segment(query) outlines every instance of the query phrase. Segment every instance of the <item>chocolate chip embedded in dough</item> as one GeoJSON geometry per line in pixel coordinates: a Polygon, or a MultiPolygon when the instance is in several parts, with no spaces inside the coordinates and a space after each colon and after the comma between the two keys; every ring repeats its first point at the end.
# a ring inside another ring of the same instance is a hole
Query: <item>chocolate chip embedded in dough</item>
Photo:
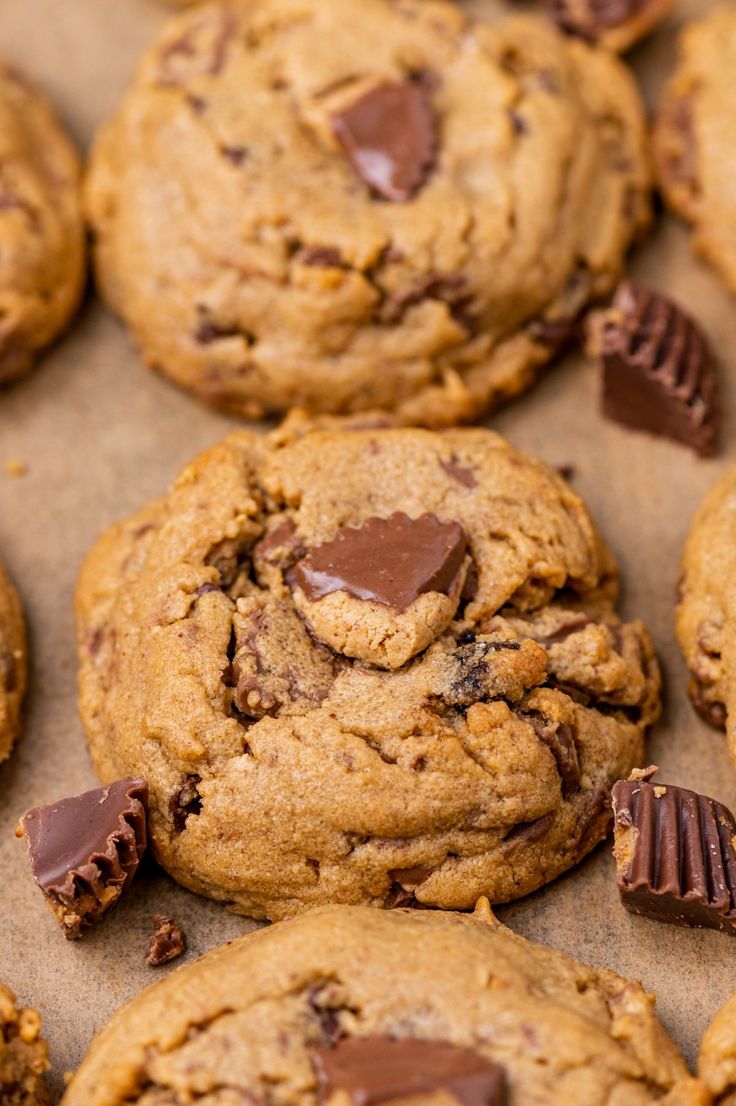
{"type": "Polygon", "coordinates": [[[377,1106],[381,1103],[444,1091],[457,1100],[459,1106],[506,1106],[507,1100],[505,1071],[501,1066],[470,1049],[439,1041],[406,1038],[399,1041],[384,1035],[359,1038],[342,1038],[333,1049],[322,1048],[312,1049],[312,1062],[317,1076],[320,1101],[325,1102],[338,1091],[346,1095],[354,1106],[377,1106]]]}
{"type": "Polygon", "coordinates": [[[77,938],[115,903],[134,877],[147,844],[146,824],[147,784],[140,779],[124,778],[108,786],[30,810],[23,815],[19,831],[26,839],[34,877],[68,938],[77,938]]]}
{"type": "Polygon", "coordinates": [[[398,81],[378,85],[332,116],[333,131],[359,176],[384,199],[395,202],[408,202],[425,182],[434,164],[436,143],[435,125],[427,87],[420,82],[398,81]]]}
{"type": "Polygon", "coordinates": [[[342,589],[358,599],[371,600],[402,612],[421,595],[430,592],[449,593],[458,576],[466,554],[466,539],[463,529],[456,521],[442,522],[432,514],[425,514],[414,520],[402,512],[397,512],[385,519],[371,518],[358,527],[341,527],[332,540],[311,549],[293,570],[292,580],[312,602],[342,589]]]}

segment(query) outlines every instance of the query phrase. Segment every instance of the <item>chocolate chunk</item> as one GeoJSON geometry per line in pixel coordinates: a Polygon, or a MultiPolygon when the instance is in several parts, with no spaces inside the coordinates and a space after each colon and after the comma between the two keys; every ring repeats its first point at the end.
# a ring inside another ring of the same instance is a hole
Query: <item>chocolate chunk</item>
{"type": "Polygon", "coordinates": [[[591,348],[600,354],[603,364],[603,411],[606,416],[630,427],[669,437],[705,456],[714,453],[718,419],[716,366],[704,336],[694,322],[679,308],[663,296],[650,292],[627,281],[617,290],[612,307],[593,322],[591,348]]]}
{"type": "Polygon", "coordinates": [[[439,1041],[412,1039],[395,1040],[385,1035],[360,1038],[342,1038],[334,1048],[317,1048],[312,1050],[312,1060],[318,1082],[320,1102],[324,1102],[340,1091],[356,1106],[367,1106],[414,1096],[429,1095],[442,1091],[454,1097],[461,1106],[504,1106],[507,1102],[506,1078],[502,1067],[470,1049],[439,1041]]]}
{"type": "Polygon", "coordinates": [[[606,31],[619,26],[635,18],[651,0],[546,0],[551,13],[560,28],[569,33],[589,39],[594,39],[606,31]]]}
{"type": "Polygon", "coordinates": [[[343,259],[339,250],[335,248],[322,246],[310,246],[300,249],[297,255],[297,260],[302,264],[309,267],[328,268],[340,268],[343,264],[343,259]]]}
{"type": "Polygon", "coordinates": [[[46,895],[54,913],[68,938],[80,937],[84,929],[97,922],[118,899],[135,875],[147,843],[146,824],[147,784],[139,779],[124,778],[110,785],[45,806],[32,809],[23,815],[19,832],[26,837],[34,878],[46,895]]]}
{"type": "Polygon", "coordinates": [[[261,538],[254,548],[253,553],[254,559],[265,561],[266,563],[289,567],[306,554],[306,550],[292,521],[287,519],[261,538]]]}
{"type": "Polygon", "coordinates": [[[444,460],[440,461],[441,468],[458,483],[469,489],[474,488],[477,484],[477,480],[473,469],[461,465],[454,456],[449,460],[444,460]]]}
{"type": "Polygon", "coordinates": [[[427,87],[420,82],[405,81],[382,84],[369,91],[332,117],[333,131],[360,177],[378,194],[390,202],[405,202],[410,200],[425,181],[434,164],[436,143],[434,121],[427,87]]]}
{"type": "Polygon", "coordinates": [[[689,690],[692,703],[695,710],[706,723],[716,729],[724,730],[726,727],[727,711],[724,703],[718,700],[708,700],[704,686],[697,681],[692,680],[689,690]]]}
{"type": "Polygon", "coordinates": [[[153,920],[155,931],[149,941],[145,960],[148,965],[154,967],[159,966],[176,958],[183,954],[187,947],[186,936],[181,926],[171,917],[154,913],[153,920]]]}
{"type": "Polygon", "coordinates": [[[462,566],[466,550],[466,538],[458,522],[443,523],[430,513],[413,520],[401,511],[386,518],[371,518],[357,528],[341,527],[332,540],[312,549],[296,566],[292,574],[293,580],[310,600],[314,601],[342,589],[359,599],[372,600],[401,612],[421,595],[428,592],[450,593],[462,566]]]}
{"type": "Polygon", "coordinates": [[[171,798],[169,802],[169,807],[176,833],[182,832],[186,827],[187,818],[191,815],[198,815],[201,811],[202,801],[196,786],[201,782],[201,777],[197,775],[191,775],[186,778],[182,786],[171,798]]]}
{"type": "Polygon", "coordinates": [[[417,887],[428,879],[431,874],[436,870],[434,866],[421,865],[408,868],[390,870],[388,874],[392,881],[401,885],[404,889],[417,887]]]}
{"type": "Polygon", "coordinates": [[[581,777],[580,765],[572,727],[567,724],[554,723],[537,711],[520,714],[521,718],[531,724],[540,740],[549,748],[555,760],[562,785],[563,798],[568,798],[577,790],[581,777]]]}
{"type": "Polygon", "coordinates": [[[643,779],[617,782],[613,789],[614,826],[618,884],[622,902],[629,911],[662,921],[688,926],[705,927],[736,934],[736,821],[730,811],[718,802],[689,790],[668,785],[659,786],[643,779]]]}

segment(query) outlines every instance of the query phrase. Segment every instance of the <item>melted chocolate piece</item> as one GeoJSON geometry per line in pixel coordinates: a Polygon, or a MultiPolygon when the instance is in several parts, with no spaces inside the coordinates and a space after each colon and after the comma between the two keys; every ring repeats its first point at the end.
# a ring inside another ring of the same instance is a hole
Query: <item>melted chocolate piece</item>
{"type": "Polygon", "coordinates": [[[434,121],[429,99],[429,90],[420,82],[405,81],[380,84],[331,117],[333,130],[360,178],[384,199],[395,202],[408,202],[426,180],[434,164],[436,142],[434,121]]]}
{"type": "Polygon", "coordinates": [[[625,23],[637,16],[650,0],[582,0],[546,0],[552,15],[560,28],[569,33],[593,40],[602,33],[625,23]]]}
{"type": "Polygon", "coordinates": [[[333,1049],[319,1048],[312,1050],[312,1059],[318,1081],[321,1102],[327,1101],[331,1095],[340,1092],[348,1095],[354,1106],[373,1106],[385,1102],[443,1091],[453,1096],[461,1106],[505,1106],[507,1098],[504,1068],[471,1050],[444,1042],[413,1039],[395,1040],[385,1035],[361,1038],[343,1038],[333,1049]]]}
{"type": "Polygon", "coordinates": [[[477,480],[473,469],[460,464],[454,456],[449,460],[441,460],[440,464],[443,470],[454,480],[458,483],[469,489],[477,486],[477,480]]]}
{"type": "Polygon", "coordinates": [[[421,595],[430,592],[449,593],[458,577],[466,552],[466,538],[458,522],[443,523],[430,513],[413,520],[402,512],[396,512],[386,519],[371,518],[357,528],[341,527],[332,540],[314,548],[296,565],[291,576],[310,601],[315,601],[341,589],[360,599],[371,600],[402,612],[421,595]]]}
{"type": "Polygon", "coordinates": [[[146,825],[147,785],[143,780],[126,778],[105,787],[28,811],[22,818],[22,830],[26,838],[34,877],[46,895],[67,937],[77,938],[115,903],[135,875],[147,843],[146,825]]]}
{"type": "Polygon", "coordinates": [[[581,779],[581,771],[572,727],[565,723],[554,723],[539,712],[534,711],[519,715],[523,720],[531,724],[540,740],[549,748],[555,760],[561,781],[563,798],[567,799],[576,791],[581,779]]]}
{"type": "Polygon", "coordinates": [[[145,960],[150,967],[157,967],[178,957],[183,954],[187,947],[186,936],[182,927],[176,923],[173,918],[165,915],[153,914],[153,921],[155,931],[149,941],[145,960]]]}
{"type": "Polygon", "coordinates": [[[187,818],[191,815],[197,816],[201,811],[202,801],[196,786],[201,782],[201,777],[197,775],[189,775],[185,780],[182,786],[171,798],[169,802],[169,808],[174,824],[174,828],[177,833],[183,832],[186,827],[187,818]]]}
{"type": "Polygon", "coordinates": [[[668,437],[689,447],[702,456],[714,453],[718,419],[716,366],[704,336],[696,325],[682,310],[665,298],[625,281],[618,289],[611,309],[601,317],[600,348],[603,364],[603,411],[606,416],[627,426],[668,437]]]}
{"type": "Polygon", "coordinates": [[[687,926],[707,927],[736,935],[736,821],[730,811],[717,801],[679,787],[652,784],[646,780],[617,782],[613,789],[618,884],[622,902],[628,910],[661,921],[687,926]]]}

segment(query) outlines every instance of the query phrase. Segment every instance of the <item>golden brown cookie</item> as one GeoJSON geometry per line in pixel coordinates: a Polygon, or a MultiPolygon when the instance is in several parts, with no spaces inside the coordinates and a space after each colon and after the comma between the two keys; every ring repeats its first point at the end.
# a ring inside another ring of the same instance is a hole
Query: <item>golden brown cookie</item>
{"type": "Polygon", "coordinates": [[[19,598],[0,563],[0,762],[9,755],[20,728],[21,709],[27,678],[27,647],[24,620],[19,598]]]}
{"type": "Polygon", "coordinates": [[[81,210],[79,157],[49,104],[37,89],[8,65],[0,61],[0,276],[0,385],[27,371],[41,349],[50,343],[66,326],[79,301],[84,281],[84,230],[81,210]]]}
{"type": "Polygon", "coordinates": [[[717,1013],[703,1037],[699,1056],[698,1069],[701,1080],[712,1094],[715,1106],[736,1106],[736,993],[717,1013]]]}
{"type": "Polygon", "coordinates": [[[736,63],[736,9],[724,6],[713,11],[701,22],[689,25],[681,35],[679,64],[661,105],[654,135],[654,147],[660,184],[668,204],[693,226],[693,248],[713,265],[732,290],[736,292],[736,192],[733,186],[736,163],[732,139],[736,116],[730,76],[736,63]]]}
{"type": "Polygon", "coordinates": [[[706,721],[718,728],[726,728],[731,755],[736,759],[736,702],[732,688],[736,670],[736,594],[732,583],[736,564],[736,467],[726,473],[705,498],[691,524],[682,560],[682,571],[677,612],[677,634],[691,676],[689,691],[694,706],[706,721]]]}
{"type": "Polygon", "coordinates": [[[51,1106],[51,1097],[44,1077],[49,1068],[47,1045],[41,1037],[41,1019],[36,1011],[29,1008],[20,1009],[16,1006],[15,995],[0,982],[0,1106],[51,1106]]]}
{"type": "Polygon", "coordinates": [[[640,100],[629,72],[610,54],[559,34],[542,16],[511,15],[495,24],[476,25],[460,7],[433,0],[235,0],[192,10],[176,19],[144,58],[132,89],[97,141],[87,186],[87,211],[95,236],[98,279],[110,304],[127,321],[147,362],[209,402],[248,417],[280,412],[296,403],[317,411],[352,412],[378,407],[394,410],[403,422],[441,426],[475,418],[525,389],[566,338],[586,303],[612,289],[631,239],[648,221],[649,170],[640,100]]]}
{"type": "Polygon", "coordinates": [[[641,762],[645,730],[659,712],[659,673],[648,634],[640,621],[622,624],[615,615],[616,570],[581,501],[557,474],[486,430],[348,429],[324,419],[319,430],[298,418],[267,437],[237,432],[186,467],[168,495],[106,533],[87,559],[77,592],[81,709],[94,761],[104,782],[132,773],[149,781],[151,843],[160,862],[181,883],[255,917],[279,918],[328,901],[469,908],[481,892],[501,902],[527,893],[576,863],[609,831],[609,786],[641,762]]]}
{"type": "Polygon", "coordinates": [[[485,902],[471,916],[446,913],[382,912],[363,907],[328,907],[240,938],[151,986],[118,1013],[96,1039],[63,1100],[63,1106],[170,1106],[196,1101],[229,1104],[271,1102],[274,1086],[282,1104],[400,1101],[428,1103],[484,1103],[488,1106],[648,1106],[706,1106],[707,1098],[654,1014],[654,1000],[642,987],[606,970],[586,967],[553,950],[522,939],[494,920],[485,902]]]}

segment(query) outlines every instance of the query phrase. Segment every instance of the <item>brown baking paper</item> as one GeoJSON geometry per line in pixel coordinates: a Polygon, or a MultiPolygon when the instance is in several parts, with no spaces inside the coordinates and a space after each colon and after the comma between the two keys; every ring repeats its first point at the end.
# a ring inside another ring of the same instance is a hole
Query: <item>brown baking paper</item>
{"type": "MultiPolygon", "coordinates": [[[[184,462],[227,432],[233,422],[207,410],[143,367],[119,324],[92,296],[66,338],[29,378],[0,396],[0,547],[24,599],[30,623],[33,664],[25,737],[0,773],[0,977],[43,1014],[58,1090],[62,1073],[78,1066],[92,1036],[114,1009],[170,968],[154,971],[143,962],[153,912],[174,914],[189,936],[189,960],[256,924],[179,888],[148,862],[130,892],[104,924],[77,943],[66,942],[31,878],[24,844],[13,835],[23,809],[96,786],[77,713],[72,601],[75,579],[86,551],[101,529],[162,493],[184,462]],[[6,463],[18,460],[28,466],[24,476],[6,475],[6,463]]],[[[535,390],[492,420],[514,443],[556,465],[573,465],[573,480],[618,556],[623,570],[625,614],[644,618],[653,633],[666,676],[666,710],[650,741],[650,760],[662,766],[662,779],[702,790],[736,809],[736,771],[727,758],[724,739],[697,719],[686,698],[686,673],[673,636],[673,600],[680,552],[690,516],[704,493],[736,455],[735,399],[731,378],[736,370],[736,305],[709,270],[691,258],[686,230],[664,217],[633,260],[633,272],[686,304],[701,321],[719,353],[723,369],[724,449],[715,461],[699,461],[677,446],[626,431],[599,416],[597,372],[576,357],[550,370],[535,390]]],[[[736,985],[736,942],[727,935],[668,927],[626,914],[618,903],[610,847],[606,844],[572,873],[524,901],[498,912],[514,930],[640,980],[658,996],[659,1015],[692,1061],[705,1024],[736,985]]],[[[0,51],[46,86],[79,143],[87,144],[95,126],[114,110],[140,51],[167,17],[167,12],[144,0],[0,0],[0,51]]],[[[710,0],[681,0],[676,17],[631,59],[652,103],[673,61],[677,24],[712,7],[710,0]]]]}

